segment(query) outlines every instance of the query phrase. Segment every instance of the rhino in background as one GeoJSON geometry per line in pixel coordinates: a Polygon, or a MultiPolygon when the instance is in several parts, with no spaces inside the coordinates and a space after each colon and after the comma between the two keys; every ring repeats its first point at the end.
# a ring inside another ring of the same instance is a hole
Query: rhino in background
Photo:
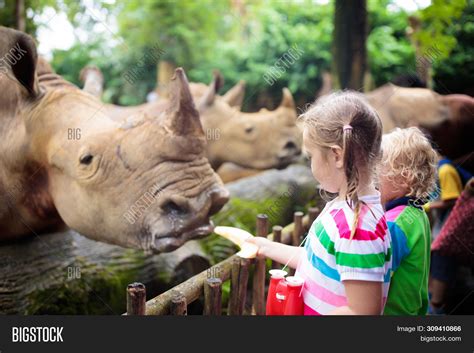
{"type": "MultiPolygon", "coordinates": [[[[207,138],[206,155],[212,167],[216,170],[227,161],[241,167],[261,170],[273,168],[283,168],[289,165],[301,154],[302,134],[296,123],[297,118],[294,100],[289,90],[285,87],[281,104],[277,109],[270,111],[263,109],[256,113],[245,113],[240,111],[245,92],[245,81],[239,82],[222,97],[217,94],[223,82],[222,76],[216,72],[212,83],[208,85],[197,83],[191,83],[190,88],[194,101],[200,113],[203,127],[207,138]]],[[[159,100],[135,106],[126,107],[110,104],[104,104],[105,109],[114,120],[122,121],[132,114],[143,113],[152,116],[158,116],[166,103],[166,99],[159,100]]],[[[83,75],[86,88],[90,79],[92,83],[97,82],[95,70],[88,70],[89,75],[83,75]]],[[[252,171],[249,175],[256,173],[252,171]]]]}
{"type": "Polygon", "coordinates": [[[158,252],[173,251],[189,239],[209,234],[213,227],[208,218],[222,208],[230,197],[205,157],[206,138],[189,90],[189,85],[182,69],[177,69],[171,83],[171,98],[167,105],[151,119],[143,114],[132,116],[122,123],[113,120],[102,103],[91,95],[82,91],[55,74],[45,62],[37,62],[36,47],[32,38],[22,32],[0,27],[0,90],[2,94],[0,102],[0,240],[18,239],[27,235],[69,227],[92,239],[118,245],[158,252]]]}
{"type": "Polygon", "coordinates": [[[83,85],[83,91],[87,92],[94,96],[100,100],[102,96],[103,92],[104,81],[104,77],[101,71],[97,66],[90,65],[85,67],[81,70],[79,78],[83,85]]]}
{"type": "Polygon", "coordinates": [[[402,87],[391,84],[387,84],[365,94],[368,101],[378,111],[383,123],[385,133],[396,127],[404,128],[410,126],[416,126],[427,132],[439,148],[442,154],[452,159],[465,158],[471,158],[474,150],[474,142],[472,135],[474,128],[474,98],[466,95],[458,94],[441,95],[429,89],[423,88],[412,88],[402,87]]]}
{"type": "MultiPolygon", "coordinates": [[[[96,65],[87,65],[80,71],[79,78],[80,82],[82,82],[83,86],[82,90],[91,94],[99,99],[102,97],[104,86],[104,77],[102,72],[96,65]]],[[[224,101],[228,103],[230,106],[235,107],[240,110],[242,106],[245,94],[245,81],[241,80],[235,85],[222,97],[224,101]]],[[[156,91],[151,91],[147,96],[147,103],[155,102],[159,99],[156,91]]],[[[207,90],[206,85],[203,90],[207,90]]],[[[193,92],[193,96],[195,94],[198,92],[193,92]]],[[[48,65],[46,61],[43,61],[48,65]]]]}
{"type": "MultiPolygon", "coordinates": [[[[470,169],[474,169],[474,141],[471,136],[474,129],[474,98],[463,94],[455,94],[441,95],[430,89],[419,87],[423,85],[417,76],[409,75],[402,75],[394,80],[402,84],[408,84],[412,87],[400,86],[392,83],[388,83],[372,91],[364,93],[365,98],[377,111],[382,121],[385,133],[389,132],[396,127],[403,128],[411,126],[416,126],[424,130],[439,148],[441,153],[456,162],[463,164],[470,169]]],[[[333,91],[333,84],[331,75],[327,73],[323,75],[323,86],[316,94],[316,98],[333,91]]]]}
{"type": "MultiPolygon", "coordinates": [[[[243,80],[241,80],[231,88],[222,96],[217,94],[217,93],[221,88],[223,86],[224,80],[223,76],[216,70],[213,74],[214,82],[213,82],[216,92],[215,96],[220,98],[224,102],[230,106],[237,109],[237,110],[241,110],[245,95],[246,82],[243,80]]],[[[197,83],[191,82],[190,87],[193,97],[197,99],[205,95],[209,91],[209,86],[205,84],[201,83],[197,83]]]]}
{"type": "Polygon", "coordinates": [[[200,111],[204,129],[209,133],[207,152],[208,158],[215,171],[226,162],[231,162],[241,167],[257,169],[284,168],[290,164],[301,154],[302,136],[300,128],[296,125],[297,119],[295,104],[291,93],[287,88],[283,89],[283,96],[279,107],[272,111],[263,109],[255,113],[248,113],[242,112],[236,107],[229,106],[224,97],[216,95],[222,82],[219,74],[215,74],[212,83],[205,90],[203,84],[191,84],[191,90],[199,111],[200,111]]]}

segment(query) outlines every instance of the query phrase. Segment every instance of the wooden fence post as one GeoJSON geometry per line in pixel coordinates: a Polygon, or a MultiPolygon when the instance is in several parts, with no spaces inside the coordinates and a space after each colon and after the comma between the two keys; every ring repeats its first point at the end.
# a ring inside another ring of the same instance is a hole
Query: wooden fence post
{"type": "MultiPolygon", "coordinates": [[[[273,229],[273,241],[276,242],[281,243],[282,231],[282,227],[278,225],[274,226],[273,225],[272,231],[273,229]]],[[[276,261],[272,261],[272,269],[279,269],[281,265],[277,262],[276,261]]]]}
{"type": "Polygon", "coordinates": [[[231,273],[231,289],[229,305],[229,315],[242,315],[245,307],[246,299],[247,286],[249,274],[250,259],[238,258],[236,257],[233,261],[231,273]]]}
{"type": "Polygon", "coordinates": [[[205,301],[204,308],[204,315],[221,315],[222,290],[222,280],[218,278],[208,278],[204,286],[204,297],[205,301]]]}
{"type": "Polygon", "coordinates": [[[303,212],[294,212],[294,229],[292,235],[292,241],[294,246],[299,246],[301,242],[302,238],[303,233],[304,235],[303,224],[303,216],[304,216],[303,212]]]}
{"type": "MultiPolygon", "coordinates": [[[[253,293],[252,291],[253,312],[257,315],[265,315],[265,288],[266,266],[266,258],[259,259],[258,257],[255,261],[255,268],[253,280],[253,293]]],[[[257,229],[256,236],[267,237],[268,233],[268,219],[267,215],[263,214],[259,214],[257,217],[257,229]]]]}
{"type": "Polygon", "coordinates": [[[186,316],[187,314],[187,304],[185,296],[182,292],[178,291],[174,291],[174,292],[171,299],[170,308],[170,313],[171,315],[182,316],[186,316]]]}
{"type": "Polygon", "coordinates": [[[310,207],[308,211],[309,217],[307,229],[308,231],[309,229],[319,214],[320,213],[320,209],[317,207],[310,207]]]}
{"type": "Polygon", "coordinates": [[[127,315],[145,315],[146,301],[146,289],[144,284],[137,282],[127,285],[127,315]]]}

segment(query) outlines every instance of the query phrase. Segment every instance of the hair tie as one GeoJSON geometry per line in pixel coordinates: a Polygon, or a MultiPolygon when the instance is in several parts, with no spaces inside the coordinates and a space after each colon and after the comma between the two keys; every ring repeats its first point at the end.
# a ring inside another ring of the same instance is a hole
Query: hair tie
{"type": "Polygon", "coordinates": [[[354,128],[350,125],[348,124],[343,126],[343,131],[351,130],[354,128]]]}

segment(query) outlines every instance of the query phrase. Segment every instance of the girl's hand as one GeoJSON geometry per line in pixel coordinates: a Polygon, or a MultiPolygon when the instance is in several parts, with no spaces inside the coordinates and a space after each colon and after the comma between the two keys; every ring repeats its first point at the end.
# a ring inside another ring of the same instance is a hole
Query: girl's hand
{"type": "Polygon", "coordinates": [[[269,245],[269,244],[273,243],[272,241],[264,237],[260,237],[256,236],[248,239],[245,241],[255,245],[259,248],[258,249],[257,257],[262,258],[266,257],[266,251],[269,245]]]}

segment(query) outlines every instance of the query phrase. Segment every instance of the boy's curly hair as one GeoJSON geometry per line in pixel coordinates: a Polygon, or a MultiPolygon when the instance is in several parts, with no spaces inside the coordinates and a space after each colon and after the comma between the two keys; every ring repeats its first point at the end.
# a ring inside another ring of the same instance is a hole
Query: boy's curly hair
{"type": "Polygon", "coordinates": [[[394,182],[404,182],[408,185],[409,191],[408,196],[419,198],[427,197],[434,189],[436,184],[436,172],[438,156],[427,137],[417,127],[412,127],[403,129],[397,128],[382,137],[382,167],[380,172],[385,177],[394,182]]]}

